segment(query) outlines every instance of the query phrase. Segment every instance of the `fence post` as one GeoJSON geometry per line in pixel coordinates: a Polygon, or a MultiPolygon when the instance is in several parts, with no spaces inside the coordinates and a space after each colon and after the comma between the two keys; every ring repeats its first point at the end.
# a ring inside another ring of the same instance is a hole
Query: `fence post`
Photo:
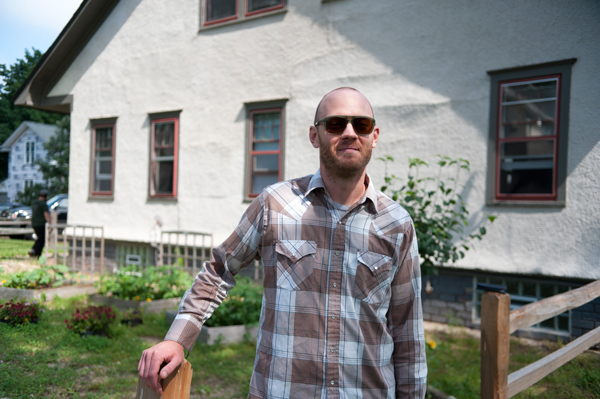
{"type": "Polygon", "coordinates": [[[481,316],[481,339],[480,343],[481,357],[481,399],[507,399],[510,334],[510,295],[500,292],[487,291],[482,295],[481,316]]]}

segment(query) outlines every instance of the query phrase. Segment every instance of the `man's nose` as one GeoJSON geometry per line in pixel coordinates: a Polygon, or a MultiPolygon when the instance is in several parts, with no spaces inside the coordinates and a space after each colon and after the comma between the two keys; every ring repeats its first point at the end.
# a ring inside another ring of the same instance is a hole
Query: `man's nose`
{"type": "Polygon", "coordinates": [[[342,139],[354,139],[358,137],[358,136],[354,130],[354,129],[351,122],[347,121],[346,127],[342,133],[341,136],[342,139]]]}

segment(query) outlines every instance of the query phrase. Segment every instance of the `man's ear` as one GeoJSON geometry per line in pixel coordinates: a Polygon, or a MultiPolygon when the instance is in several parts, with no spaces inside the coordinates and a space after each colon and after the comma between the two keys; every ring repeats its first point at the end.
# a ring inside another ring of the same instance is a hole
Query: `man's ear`
{"type": "Polygon", "coordinates": [[[373,139],[372,148],[375,148],[378,141],[379,133],[379,128],[377,127],[375,127],[373,133],[373,139]]]}
{"type": "Polygon", "coordinates": [[[314,148],[319,148],[319,145],[318,132],[315,126],[311,126],[309,129],[309,139],[311,143],[314,148]]]}

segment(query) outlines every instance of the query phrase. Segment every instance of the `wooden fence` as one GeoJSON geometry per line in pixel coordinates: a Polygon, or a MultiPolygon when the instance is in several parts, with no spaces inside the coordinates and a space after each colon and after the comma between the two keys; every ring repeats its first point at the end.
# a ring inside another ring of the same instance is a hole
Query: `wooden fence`
{"type": "Polygon", "coordinates": [[[207,233],[183,231],[162,231],[158,251],[157,265],[165,265],[182,267],[194,276],[201,270],[205,261],[210,260],[210,254],[213,247],[213,238],[212,234],[207,233]]]}
{"type": "Polygon", "coordinates": [[[570,310],[581,306],[600,296],[600,279],[585,286],[510,311],[510,295],[503,292],[486,291],[482,296],[481,319],[481,399],[506,399],[514,396],[537,382],[547,375],[600,341],[600,326],[571,342],[555,352],[509,375],[509,356],[510,334],[519,329],[526,328],[570,310]]]}

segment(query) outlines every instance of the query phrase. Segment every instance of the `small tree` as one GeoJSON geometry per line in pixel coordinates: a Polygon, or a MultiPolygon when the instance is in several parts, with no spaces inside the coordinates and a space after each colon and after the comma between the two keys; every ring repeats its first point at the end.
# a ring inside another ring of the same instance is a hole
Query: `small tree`
{"type": "Polygon", "coordinates": [[[68,192],[69,162],[70,126],[70,116],[65,116],[56,123],[57,127],[54,134],[44,146],[47,153],[46,159],[38,159],[35,161],[47,182],[50,196],[68,192]]]}
{"type": "Polygon", "coordinates": [[[459,260],[465,256],[465,251],[469,250],[469,242],[475,239],[481,240],[487,231],[485,225],[488,221],[493,222],[496,217],[491,215],[485,215],[485,219],[479,227],[471,234],[465,236],[464,231],[468,224],[468,210],[458,190],[464,187],[459,181],[461,171],[470,172],[469,162],[461,158],[454,160],[448,157],[439,156],[437,177],[419,177],[420,169],[430,166],[419,158],[409,158],[409,168],[408,181],[398,189],[391,188],[399,178],[387,173],[388,163],[394,161],[392,157],[388,156],[380,159],[386,163],[385,185],[381,188],[382,192],[388,191],[392,199],[404,207],[410,215],[413,221],[419,242],[419,254],[422,261],[421,268],[423,275],[436,275],[438,272],[436,267],[459,260]],[[445,171],[452,173],[449,177],[445,171]]]}
{"type": "Polygon", "coordinates": [[[17,193],[14,201],[25,205],[31,206],[35,200],[39,197],[40,190],[45,188],[45,186],[41,184],[37,183],[24,189],[24,191],[17,193]]]}

